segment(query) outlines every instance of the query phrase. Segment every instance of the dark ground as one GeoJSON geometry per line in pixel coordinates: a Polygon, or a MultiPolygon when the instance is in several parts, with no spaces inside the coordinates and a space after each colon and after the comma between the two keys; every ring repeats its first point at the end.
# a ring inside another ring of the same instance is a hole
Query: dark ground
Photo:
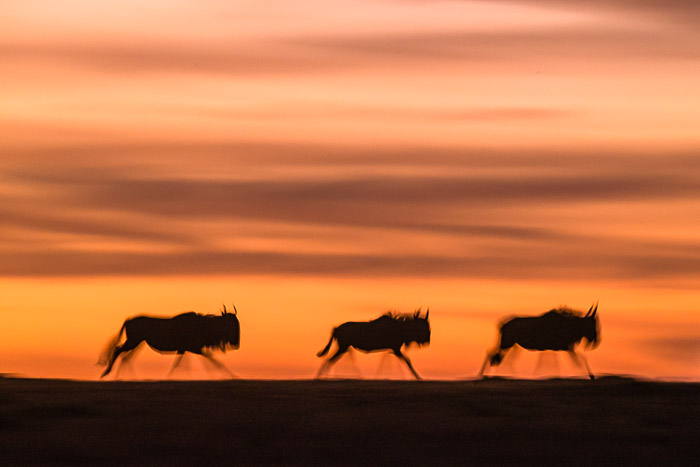
{"type": "Polygon", "coordinates": [[[700,461],[700,384],[652,382],[608,376],[595,381],[562,379],[541,381],[490,379],[478,381],[444,382],[323,380],[319,381],[100,382],[0,378],[0,460],[1,464],[46,464],[249,465],[253,464],[446,465],[519,463],[524,464],[623,464],[698,465],[700,461]]]}

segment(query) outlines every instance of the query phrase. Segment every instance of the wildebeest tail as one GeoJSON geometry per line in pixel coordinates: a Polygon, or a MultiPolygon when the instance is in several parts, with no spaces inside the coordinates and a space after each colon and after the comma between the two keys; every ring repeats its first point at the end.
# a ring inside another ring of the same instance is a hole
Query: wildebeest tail
{"type": "Polygon", "coordinates": [[[120,341],[125,328],[126,322],[125,320],[119,332],[112,338],[108,342],[103,349],[98,359],[97,364],[103,366],[108,365],[114,352],[120,341]]]}
{"type": "Polygon", "coordinates": [[[326,346],[320,351],[317,354],[318,357],[321,357],[327,354],[332,344],[333,340],[335,336],[335,329],[333,329],[329,340],[326,346]]]}

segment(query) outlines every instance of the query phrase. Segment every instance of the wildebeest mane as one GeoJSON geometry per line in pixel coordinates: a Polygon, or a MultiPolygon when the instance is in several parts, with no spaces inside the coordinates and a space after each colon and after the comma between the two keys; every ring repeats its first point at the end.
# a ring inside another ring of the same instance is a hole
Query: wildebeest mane
{"type": "MultiPolygon", "coordinates": [[[[554,308],[538,316],[541,317],[550,317],[573,318],[581,318],[585,316],[579,311],[563,305],[556,308],[554,308]]],[[[517,315],[507,315],[499,320],[497,326],[500,330],[504,324],[510,321],[515,318],[520,317],[517,315]]]]}
{"type": "Polygon", "coordinates": [[[566,306],[560,306],[551,310],[543,314],[554,314],[559,315],[563,317],[575,317],[580,318],[584,315],[579,311],[566,306]]]}
{"type": "Polygon", "coordinates": [[[389,310],[376,319],[381,319],[390,318],[398,322],[402,322],[413,321],[419,319],[423,319],[414,314],[401,313],[397,311],[393,310],[389,310]]]}

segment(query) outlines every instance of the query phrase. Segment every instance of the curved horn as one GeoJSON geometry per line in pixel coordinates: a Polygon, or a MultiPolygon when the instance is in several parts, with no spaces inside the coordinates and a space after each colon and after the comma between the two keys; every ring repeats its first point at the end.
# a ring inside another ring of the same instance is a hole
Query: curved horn
{"type": "Polygon", "coordinates": [[[590,317],[595,317],[597,312],[598,306],[598,300],[595,305],[595,308],[592,313],[590,317]]]}
{"type": "Polygon", "coordinates": [[[429,314],[429,306],[426,312],[425,318],[423,319],[428,320],[429,314]]]}
{"type": "Polygon", "coordinates": [[[588,317],[591,313],[593,309],[594,305],[592,304],[591,306],[584,317],[588,317]]]}
{"type": "Polygon", "coordinates": [[[232,303],[234,310],[234,315],[237,315],[237,310],[235,306],[236,305],[232,303]]]}
{"type": "Polygon", "coordinates": [[[226,315],[227,313],[226,307],[225,304],[222,304],[223,308],[222,315],[226,315]]]}
{"type": "Polygon", "coordinates": [[[419,307],[414,313],[414,318],[416,318],[420,315],[421,309],[423,307],[419,307]]]}

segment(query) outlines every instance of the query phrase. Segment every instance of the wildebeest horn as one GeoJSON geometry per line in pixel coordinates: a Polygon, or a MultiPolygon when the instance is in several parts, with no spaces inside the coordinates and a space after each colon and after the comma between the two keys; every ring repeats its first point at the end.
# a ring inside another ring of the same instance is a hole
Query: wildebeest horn
{"type": "Polygon", "coordinates": [[[423,307],[418,307],[420,308],[416,310],[414,314],[414,318],[416,318],[420,315],[421,309],[423,307]]]}
{"type": "Polygon", "coordinates": [[[237,310],[234,303],[233,305],[232,303],[234,310],[234,314],[237,315],[237,310]]]}
{"type": "Polygon", "coordinates": [[[598,300],[595,305],[595,309],[593,311],[591,315],[591,317],[594,317],[596,315],[598,307],[598,300]]]}
{"type": "Polygon", "coordinates": [[[588,317],[591,313],[593,309],[594,306],[593,303],[587,312],[585,316],[586,317],[588,317]]]}
{"type": "Polygon", "coordinates": [[[428,320],[429,314],[429,307],[426,312],[425,320],[428,320]]]}
{"type": "Polygon", "coordinates": [[[225,304],[222,304],[223,308],[222,315],[228,314],[227,313],[227,312],[225,304]]]}

